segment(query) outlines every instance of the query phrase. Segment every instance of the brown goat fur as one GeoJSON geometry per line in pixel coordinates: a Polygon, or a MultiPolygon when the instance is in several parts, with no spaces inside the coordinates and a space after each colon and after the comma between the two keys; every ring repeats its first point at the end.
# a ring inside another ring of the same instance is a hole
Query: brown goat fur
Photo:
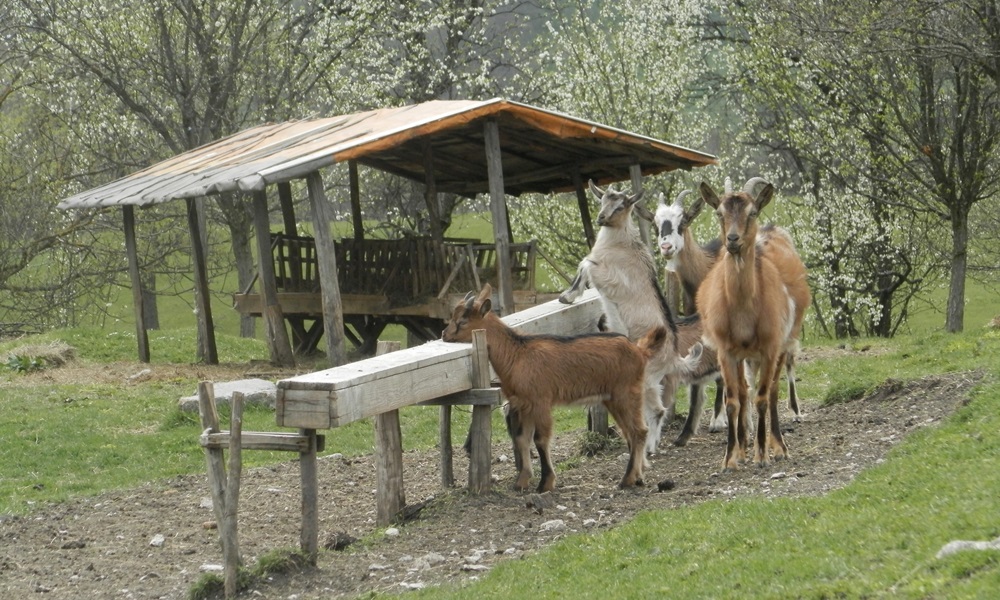
{"type": "Polygon", "coordinates": [[[760,465],[768,464],[768,449],[777,460],[786,457],[788,452],[780,431],[777,406],[778,380],[787,356],[794,356],[810,294],[806,278],[806,270],[787,233],[779,228],[768,228],[763,240],[758,243],[758,215],[773,197],[774,189],[768,182],[756,197],[750,193],[759,179],[752,179],[743,191],[726,194],[720,199],[707,183],[701,183],[700,191],[704,201],[714,208],[721,227],[722,255],[699,288],[696,300],[698,311],[703,315],[705,336],[708,345],[716,350],[724,382],[729,429],[724,468],[735,468],[747,455],[747,414],[749,409],[748,388],[744,372],[746,360],[758,368],[756,399],[757,419],[754,462],[760,465]]]}
{"type": "Polygon", "coordinates": [[[532,476],[529,445],[533,439],[540,459],[541,478],[537,488],[539,492],[552,491],[555,486],[555,474],[550,453],[553,428],[552,406],[602,402],[614,419],[629,447],[630,458],[620,487],[625,488],[643,484],[644,442],[647,431],[642,412],[645,369],[648,358],[666,343],[667,333],[663,327],[654,328],[634,344],[620,334],[599,333],[574,336],[522,335],[510,328],[492,311],[491,286],[487,283],[477,297],[471,292],[457,305],[441,339],[450,342],[469,342],[475,329],[485,329],[490,363],[500,380],[501,387],[517,424],[511,433],[518,454],[523,457],[515,485],[516,490],[525,491],[532,476]]]}

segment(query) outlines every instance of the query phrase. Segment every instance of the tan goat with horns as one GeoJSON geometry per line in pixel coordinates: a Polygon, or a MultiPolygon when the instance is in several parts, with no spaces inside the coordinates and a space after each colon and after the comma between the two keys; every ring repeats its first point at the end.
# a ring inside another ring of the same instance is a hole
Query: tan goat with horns
{"type": "Polygon", "coordinates": [[[787,355],[796,353],[804,315],[810,300],[805,268],[788,233],[777,227],[758,228],[758,215],[774,196],[774,186],[760,178],[752,178],[740,192],[726,193],[721,199],[707,183],[700,183],[700,193],[705,202],[714,208],[721,226],[722,254],[698,290],[696,299],[697,309],[703,317],[705,343],[716,351],[725,386],[726,408],[729,423],[727,449],[723,465],[727,469],[734,468],[747,457],[747,414],[749,406],[748,386],[744,371],[747,360],[758,369],[755,404],[757,412],[754,462],[761,466],[769,464],[768,449],[776,459],[786,458],[788,451],[780,430],[778,414],[778,380],[787,355]],[[752,196],[753,189],[760,183],[766,184],[758,195],[752,196]],[[770,430],[766,425],[770,416],[770,430]]]}

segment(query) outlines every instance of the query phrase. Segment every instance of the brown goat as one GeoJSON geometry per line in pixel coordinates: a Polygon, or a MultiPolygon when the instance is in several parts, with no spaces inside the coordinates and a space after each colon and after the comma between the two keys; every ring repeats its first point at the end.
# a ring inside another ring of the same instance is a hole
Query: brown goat
{"type": "Polygon", "coordinates": [[[620,334],[596,333],[576,336],[524,335],[517,333],[492,312],[491,286],[487,283],[477,297],[471,292],[455,308],[441,339],[448,342],[469,342],[475,329],[485,329],[490,363],[500,379],[501,389],[507,400],[516,425],[512,431],[517,455],[522,457],[515,489],[522,491],[527,489],[531,478],[530,443],[533,438],[539,457],[542,476],[537,488],[539,492],[552,491],[555,486],[555,474],[550,453],[553,425],[552,406],[601,401],[615,420],[629,447],[630,458],[620,486],[625,488],[643,484],[644,444],[647,430],[643,417],[643,397],[645,369],[648,358],[666,343],[667,333],[663,327],[654,328],[635,344],[620,334]]]}
{"type": "Polygon", "coordinates": [[[788,452],[780,431],[777,403],[779,376],[787,355],[796,351],[805,311],[810,301],[805,268],[788,234],[779,228],[769,228],[762,241],[758,241],[758,214],[773,198],[774,188],[768,182],[756,197],[750,195],[754,186],[763,180],[755,178],[748,182],[743,191],[726,194],[720,199],[709,185],[703,182],[700,187],[701,196],[715,211],[720,222],[724,251],[698,290],[696,301],[698,311],[703,317],[706,343],[717,351],[725,389],[727,417],[729,422],[727,451],[723,465],[726,469],[735,468],[747,455],[747,415],[749,408],[748,387],[744,372],[746,360],[758,369],[755,404],[757,411],[756,443],[754,460],[759,466],[768,464],[768,448],[777,460],[786,457],[788,452]],[[770,437],[766,424],[770,416],[770,437]]]}

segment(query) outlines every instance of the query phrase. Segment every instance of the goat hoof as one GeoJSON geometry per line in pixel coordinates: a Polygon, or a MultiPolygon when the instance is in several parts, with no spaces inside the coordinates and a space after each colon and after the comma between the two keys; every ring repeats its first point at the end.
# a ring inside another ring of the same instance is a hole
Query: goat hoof
{"type": "Polygon", "coordinates": [[[672,444],[677,447],[682,447],[686,446],[690,438],[686,436],[681,436],[676,439],[672,444]]]}

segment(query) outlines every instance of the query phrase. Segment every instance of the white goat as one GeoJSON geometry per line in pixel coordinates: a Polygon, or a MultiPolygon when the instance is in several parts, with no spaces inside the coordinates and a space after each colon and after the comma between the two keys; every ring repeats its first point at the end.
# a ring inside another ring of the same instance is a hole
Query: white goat
{"type": "Polygon", "coordinates": [[[591,252],[580,263],[577,275],[570,287],[559,296],[562,303],[574,302],[589,284],[600,293],[608,330],[626,334],[633,342],[655,327],[665,327],[669,337],[663,349],[650,359],[646,372],[646,391],[644,395],[644,414],[647,426],[646,453],[656,452],[662,431],[663,421],[667,414],[663,398],[671,408],[677,384],[710,378],[717,369],[712,353],[701,353],[700,324],[692,325],[698,328],[695,336],[681,336],[658,283],[656,266],[649,248],[640,240],[638,229],[631,216],[633,208],[643,195],[642,191],[632,195],[610,189],[603,190],[590,181],[590,191],[602,201],[597,220],[600,229],[591,252]],[[681,347],[681,338],[691,343],[691,347],[681,347]]]}

